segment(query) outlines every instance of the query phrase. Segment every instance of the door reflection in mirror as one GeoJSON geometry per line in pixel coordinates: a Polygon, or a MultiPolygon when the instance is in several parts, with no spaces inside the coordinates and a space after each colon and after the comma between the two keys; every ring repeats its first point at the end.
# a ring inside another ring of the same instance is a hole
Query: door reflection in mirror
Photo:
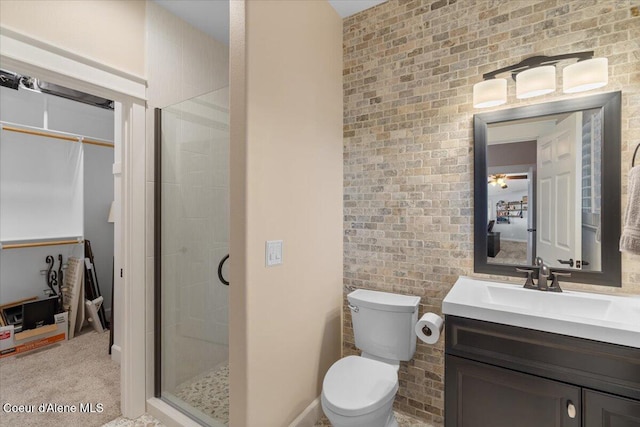
{"type": "Polygon", "coordinates": [[[594,109],[488,124],[487,132],[487,219],[496,223],[488,236],[487,261],[494,264],[531,265],[537,256],[542,257],[548,266],[572,270],[601,271],[600,211],[601,207],[602,110],[594,109]]]}

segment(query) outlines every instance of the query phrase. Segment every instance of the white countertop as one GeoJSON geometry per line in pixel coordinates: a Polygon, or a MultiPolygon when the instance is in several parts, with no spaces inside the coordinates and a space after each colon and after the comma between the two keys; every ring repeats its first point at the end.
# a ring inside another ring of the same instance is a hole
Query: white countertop
{"type": "Polygon", "coordinates": [[[460,276],[443,301],[443,313],[446,314],[537,330],[622,345],[640,349],[640,297],[615,296],[571,291],[559,293],[525,289],[520,285],[509,284],[460,276]]]}

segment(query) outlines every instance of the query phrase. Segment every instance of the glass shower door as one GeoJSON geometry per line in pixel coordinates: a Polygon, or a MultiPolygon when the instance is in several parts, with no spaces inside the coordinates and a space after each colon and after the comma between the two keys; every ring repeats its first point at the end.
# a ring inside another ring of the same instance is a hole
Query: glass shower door
{"type": "Polygon", "coordinates": [[[227,265],[223,265],[220,272],[223,280],[219,278],[219,265],[228,253],[229,219],[229,92],[228,87],[171,106],[156,112],[156,164],[156,343],[156,395],[198,421],[210,426],[228,425],[229,408],[228,389],[228,285],[224,283],[228,278],[227,265]]]}

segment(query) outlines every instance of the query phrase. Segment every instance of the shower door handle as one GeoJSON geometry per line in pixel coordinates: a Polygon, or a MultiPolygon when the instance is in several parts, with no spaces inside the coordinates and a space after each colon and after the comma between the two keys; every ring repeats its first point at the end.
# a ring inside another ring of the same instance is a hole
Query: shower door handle
{"type": "Polygon", "coordinates": [[[218,277],[221,283],[225,285],[229,286],[229,281],[225,280],[222,273],[222,269],[225,263],[229,257],[229,253],[227,255],[223,257],[219,263],[218,268],[218,277]]]}

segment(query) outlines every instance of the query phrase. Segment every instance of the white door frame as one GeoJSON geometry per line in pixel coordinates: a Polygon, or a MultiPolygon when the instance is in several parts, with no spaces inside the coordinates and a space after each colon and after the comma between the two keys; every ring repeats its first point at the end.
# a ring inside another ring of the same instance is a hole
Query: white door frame
{"type": "Polygon", "coordinates": [[[135,418],[145,413],[146,392],[145,381],[145,314],[147,307],[145,299],[145,235],[146,231],[145,180],[145,137],[146,83],[145,79],[85,58],[77,54],[5,28],[0,28],[0,65],[4,68],[37,77],[50,82],[110,99],[116,101],[115,118],[115,152],[114,177],[122,183],[115,191],[116,202],[115,247],[115,281],[114,300],[120,303],[115,305],[115,359],[120,353],[121,375],[121,410],[124,417],[135,418]],[[120,268],[124,273],[120,279],[120,268]]]}

